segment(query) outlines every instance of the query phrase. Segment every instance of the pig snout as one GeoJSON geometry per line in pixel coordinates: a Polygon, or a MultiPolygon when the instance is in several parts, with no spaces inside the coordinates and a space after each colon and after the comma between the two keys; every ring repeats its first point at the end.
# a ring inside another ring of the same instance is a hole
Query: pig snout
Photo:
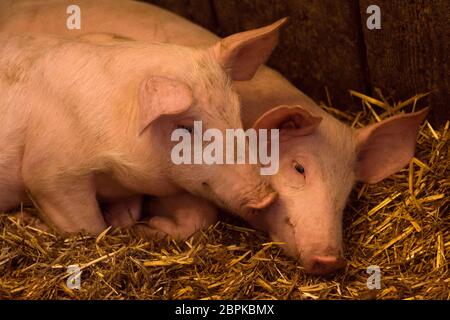
{"type": "Polygon", "coordinates": [[[303,262],[304,267],[307,273],[317,275],[326,275],[335,273],[346,266],[346,262],[345,259],[338,255],[315,255],[303,262]]]}

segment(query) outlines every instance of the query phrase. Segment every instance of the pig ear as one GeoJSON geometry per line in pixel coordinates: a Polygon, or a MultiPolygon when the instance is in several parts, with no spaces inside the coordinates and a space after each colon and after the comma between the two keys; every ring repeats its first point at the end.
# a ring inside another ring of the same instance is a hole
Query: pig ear
{"type": "Polygon", "coordinates": [[[230,75],[233,80],[250,80],[254,75],[260,65],[265,63],[276,46],[278,42],[279,32],[280,27],[288,20],[284,18],[268,26],[248,31],[235,34],[225,38],[212,47],[213,54],[220,64],[230,75]]]}
{"type": "Polygon", "coordinates": [[[142,82],[139,93],[139,133],[141,133],[156,119],[163,115],[169,115],[178,114],[187,110],[191,105],[193,101],[192,92],[188,85],[180,81],[158,76],[150,76],[142,82]]]}
{"type": "Polygon", "coordinates": [[[378,123],[370,125],[364,128],[356,130],[356,147],[358,159],[357,170],[357,179],[366,183],[376,183],[393,174],[401,169],[409,163],[410,159],[414,156],[416,139],[420,125],[425,118],[428,112],[428,107],[418,112],[398,115],[378,123]]]}
{"type": "Polygon", "coordinates": [[[257,120],[253,126],[254,129],[279,129],[291,135],[298,136],[308,135],[314,132],[319,125],[322,119],[322,117],[313,116],[309,111],[297,105],[293,106],[283,105],[270,110],[265,113],[257,120]]]}

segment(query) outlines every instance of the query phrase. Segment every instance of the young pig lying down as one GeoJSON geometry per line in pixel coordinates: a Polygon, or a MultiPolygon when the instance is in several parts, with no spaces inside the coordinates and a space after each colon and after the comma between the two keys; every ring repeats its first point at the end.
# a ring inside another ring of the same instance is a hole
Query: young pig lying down
{"type": "MultiPolygon", "coordinates": [[[[400,115],[358,130],[351,129],[324,111],[305,95],[272,69],[262,66],[251,81],[238,81],[234,83],[243,105],[242,116],[244,127],[280,127],[280,168],[278,174],[271,177],[272,184],[279,193],[277,202],[254,217],[246,217],[247,221],[255,227],[267,232],[273,240],[285,242],[284,249],[290,255],[301,260],[307,272],[318,274],[330,273],[343,266],[342,222],[343,210],[349,194],[355,182],[376,183],[399,170],[408,163],[414,152],[416,135],[420,124],[426,116],[426,109],[416,113],[400,115]]],[[[41,32],[76,37],[82,34],[105,32],[139,40],[160,41],[193,46],[211,45],[220,39],[210,32],[170,12],[148,4],[132,1],[117,2],[109,1],[77,1],[83,13],[82,30],[70,30],[65,27],[67,16],[65,9],[72,2],[63,0],[50,2],[21,1],[0,2],[0,32],[10,33],[41,32]]],[[[187,237],[201,227],[213,222],[215,218],[215,208],[206,201],[194,198],[187,194],[182,197],[163,197],[149,203],[145,209],[160,214],[150,219],[148,225],[166,234],[181,238],[187,237]]],[[[134,197],[108,208],[107,217],[111,224],[118,226],[133,224],[140,216],[140,197],[134,197]],[[134,216],[122,215],[128,209],[134,216]]],[[[92,39],[107,39],[112,36],[91,35],[92,39]]]]}
{"type": "MultiPolygon", "coordinates": [[[[342,223],[344,207],[351,190],[356,181],[375,183],[396,172],[406,165],[414,154],[415,142],[419,127],[427,113],[427,109],[414,113],[395,116],[381,122],[356,130],[349,128],[327,114],[313,116],[307,108],[296,106],[280,106],[264,114],[255,124],[255,128],[280,128],[280,167],[278,173],[270,177],[271,184],[279,194],[277,201],[256,216],[250,216],[246,218],[251,225],[258,229],[266,231],[274,241],[284,242],[283,248],[288,255],[300,259],[307,272],[314,274],[330,274],[346,265],[343,256],[342,223]]],[[[144,212],[158,213],[145,224],[165,235],[169,235],[179,239],[185,239],[200,229],[216,222],[216,214],[212,204],[187,194],[181,198],[168,197],[150,201],[144,205],[144,212]]],[[[121,208],[110,221],[114,226],[126,226],[137,222],[119,212],[126,212],[121,208]]],[[[126,204],[129,208],[138,207],[139,198],[126,204]]]]}
{"type": "Polygon", "coordinates": [[[267,27],[231,36],[207,49],[197,49],[161,43],[123,42],[97,44],[87,40],[72,40],[43,35],[10,36],[0,35],[0,212],[12,209],[27,199],[27,192],[47,223],[60,232],[67,233],[82,231],[98,234],[108,226],[100,210],[98,200],[107,202],[143,194],[164,197],[188,191],[242,216],[246,217],[271,204],[276,199],[276,193],[260,176],[258,166],[249,164],[217,165],[196,164],[190,165],[175,165],[170,156],[174,144],[170,136],[176,128],[191,128],[195,119],[201,121],[205,129],[212,128],[224,132],[227,128],[242,129],[239,100],[231,85],[231,79],[250,79],[260,64],[265,61],[276,44],[278,30],[283,20],[267,27]]]}

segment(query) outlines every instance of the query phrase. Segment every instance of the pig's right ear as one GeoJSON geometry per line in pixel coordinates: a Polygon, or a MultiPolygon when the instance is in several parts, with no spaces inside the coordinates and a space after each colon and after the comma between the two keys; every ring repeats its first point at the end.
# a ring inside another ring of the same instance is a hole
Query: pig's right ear
{"type": "Polygon", "coordinates": [[[255,121],[254,125],[252,127],[257,130],[260,129],[279,129],[288,134],[294,136],[305,136],[313,133],[319,125],[323,117],[312,115],[309,111],[302,107],[297,105],[282,105],[268,111],[255,121]]]}
{"type": "Polygon", "coordinates": [[[150,76],[143,81],[139,90],[139,132],[140,134],[155,120],[161,116],[177,114],[181,113],[189,109],[193,102],[193,96],[191,88],[186,84],[180,81],[158,76],[150,76]]]}
{"type": "Polygon", "coordinates": [[[356,149],[358,161],[357,164],[357,180],[367,183],[376,183],[393,174],[401,169],[409,163],[410,159],[414,156],[416,139],[420,125],[425,118],[428,112],[428,107],[418,112],[398,115],[360,129],[356,130],[356,149]]]}
{"type": "Polygon", "coordinates": [[[268,26],[235,34],[225,38],[212,47],[212,51],[214,56],[222,67],[226,70],[233,80],[238,80],[242,81],[249,80],[254,76],[259,66],[265,63],[276,46],[278,42],[279,32],[280,27],[288,20],[284,18],[268,26]]]}

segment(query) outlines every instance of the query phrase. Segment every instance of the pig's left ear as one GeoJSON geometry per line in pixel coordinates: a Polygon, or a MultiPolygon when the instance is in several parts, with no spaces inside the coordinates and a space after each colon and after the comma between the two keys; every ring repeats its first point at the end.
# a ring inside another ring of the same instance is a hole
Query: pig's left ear
{"type": "Polygon", "coordinates": [[[235,34],[225,38],[212,47],[212,51],[214,56],[222,67],[228,72],[233,80],[238,80],[242,81],[249,80],[254,76],[259,66],[265,63],[276,46],[278,42],[279,32],[280,27],[288,20],[284,18],[268,26],[235,34]]]}
{"type": "Polygon", "coordinates": [[[308,135],[314,132],[319,125],[323,117],[318,117],[313,115],[304,108],[297,105],[282,105],[270,110],[265,113],[256,121],[252,127],[257,130],[260,129],[279,129],[288,134],[294,136],[301,136],[308,135]]]}
{"type": "Polygon", "coordinates": [[[414,156],[416,139],[420,125],[425,118],[429,110],[426,108],[418,112],[398,115],[372,125],[356,130],[356,148],[358,160],[357,167],[357,180],[367,183],[376,183],[393,174],[401,169],[409,163],[410,159],[414,156]]]}
{"type": "Polygon", "coordinates": [[[139,132],[140,134],[155,120],[161,116],[177,114],[181,113],[189,109],[193,102],[193,96],[191,88],[186,84],[180,81],[158,76],[150,76],[143,81],[140,87],[139,94],[139,132]]]}

